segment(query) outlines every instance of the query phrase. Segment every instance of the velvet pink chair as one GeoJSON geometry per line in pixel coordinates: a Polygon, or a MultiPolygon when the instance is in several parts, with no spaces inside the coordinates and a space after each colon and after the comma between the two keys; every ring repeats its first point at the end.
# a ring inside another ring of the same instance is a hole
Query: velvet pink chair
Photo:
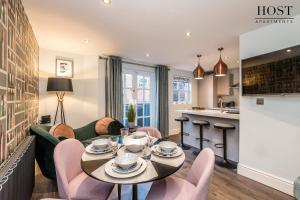
{"type": "Polygon", "coordinates": [[[56,171],[57,182],[58,190],[60,198],[67,199],[87,199],[100,200],[107,199],[111,192],[114,186],[113,184],[109,184],[98,181],[90,177],[83,172],[81,168],[81,158],[84,151],[84,147],[78,140],[72,139],[68,139],[59,143],[56,147],[54,151],[54,159],[56,171]]]}
{"type": "Polygon", "coordinates": [[[150,127],[141,127],[136,130],[139,131],[149,132],[150,136],[160,139],[162,138],[160,131],[156,128],[150,127]]]}
{"type": "Polygon", "coordinates": [[[211,149],[207,148],[203,149],[194,162],[190,171],[186,179],[186,180],[172,176],[160,181],[154,182],[147,197],[147,200],[188,200],[207,200],[213,172],[214,167],[215,157],[214,153],[211,149]]]}

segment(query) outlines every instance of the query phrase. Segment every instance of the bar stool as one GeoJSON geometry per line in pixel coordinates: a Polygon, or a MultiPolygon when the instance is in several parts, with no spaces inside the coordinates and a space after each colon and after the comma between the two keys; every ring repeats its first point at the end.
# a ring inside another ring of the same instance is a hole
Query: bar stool
{"type": "Polygon", "coordinates": [[[200,128],[199,136],[200,146],[200,150],[198,151],[193,151],[193,154],[197,156],[202,150],[203,148],[203,141],[209,142],[209,140],[204,138],[203,137],[203,128],[204,126],[208,126],[211,124],[207,121],[201,120],[195,120],[191,122],[195,125],[198,125],[200,128]]]}
{"type": "Polygon", "coordinates": [[[216,164],[222,167],[233,169],[237,168],[235,167],[237,166],[231,163],[227,160],[227,130],[231,130],[235,129],[235,126],[233,124],[221,123],[215,123],[214,126],[214,128],[219,129],[223,131],[223,143],[214,144],[216,145],[214,146],[217,148],[223,148],[223,160],[221,161],[216,161],[216,164]]]}
{"type": "Polygon", "coordinates": [[[180,116],[182,117],[175,118],[175,121],[179,121],[181,124],[181,131],[180,129],[181,137],[181,147],[183,150],[187,150],[191,148],[189,147],[185,145],[184,146],[183,139],[183,134],[184,136],[183,127],[183,123],[189,121],[189,118],[187,117],[180,116]]]}

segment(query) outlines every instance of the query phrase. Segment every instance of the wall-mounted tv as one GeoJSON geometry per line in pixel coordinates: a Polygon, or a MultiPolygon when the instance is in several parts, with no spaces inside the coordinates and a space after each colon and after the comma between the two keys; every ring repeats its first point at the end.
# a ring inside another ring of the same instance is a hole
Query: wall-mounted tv
{"type": "Polygon", "coordinates": [[[242,95],[272,95],[295,94],[300,93],[300,45],[292,47],[286,48],[281,50],[266,54],[242,60],[242,95]]]}

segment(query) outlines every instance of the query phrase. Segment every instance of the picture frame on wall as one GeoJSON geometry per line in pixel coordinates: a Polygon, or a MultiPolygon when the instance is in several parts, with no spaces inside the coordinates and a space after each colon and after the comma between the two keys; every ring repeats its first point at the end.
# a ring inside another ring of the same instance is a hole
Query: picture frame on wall
{"type": "Polygon", "coordinates": [[[73,59],[60,57],[57,57],[56,60],[56,73],[55,71],[56,77],[70,78],[73,78],[73,71],[74,63],[73,59]]]}

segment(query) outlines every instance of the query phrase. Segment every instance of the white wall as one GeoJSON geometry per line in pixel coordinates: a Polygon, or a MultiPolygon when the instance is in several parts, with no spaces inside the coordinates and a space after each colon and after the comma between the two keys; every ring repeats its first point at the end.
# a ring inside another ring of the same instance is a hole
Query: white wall
{"type": "Polygon", "coordinates": [[[180,124],[174,120],[175,118],[180,116],[181,114],[175,111],[178,110],[190,109],[194,106],[198,106],[198,91],[197,80],[194,79],[193,76],[192,72],[182,70],[178,70],[173,68],[171,68],[169,72],[169,134],[172,135],[174,134],[178,134],[180,130],[180,124]],[[192,100],[191,104],[174,104],[173,101],[173,78],[176,76],[182,76],[187,78],[191,78],[192,82],[192,100]]]}
{"type": "MultiPolygon", "coordinates": [[[[300,139],[300,95],[295,96],[265,96],[265,106],[256,106],[256,97],[241,97],[240,108],[241,113],[240,118],[240,161],[238,171],[241,174],[292,195],[292,183],[300,174],[300,147],[299,143],[300,139]]],[[[240,55],[242,59],[270,52],[300,44],[300,14],[295,19],[293,24],[278,24],[272,25],[244,34],[240,36],[240,55]]]]}
{"type": "Polygon", "coordinates": [[[40,84],[39,88],[40,98],[40,103],[39,116],[51,114],[52,120],[53,122],[57,103],[57,99],[55,94],[49,94],[46,92],[47,82],[47,77],[55,77],[55,60],[57,56],[71,58],[74,60],[74,69],[73,88],[74,92],[71,94],[66,94],[64,101],[64,105],[66,118],[66,122],[74,128],[80,127],[100,117],[105,115],[105,101],[104,96],[105,92],[104,87],[104,64],[99,69],[99,64],[98,55],[81,55],[55,51],[44,49],[40,49],[40,56],[39,60],[40,72],[40,84]]]}

